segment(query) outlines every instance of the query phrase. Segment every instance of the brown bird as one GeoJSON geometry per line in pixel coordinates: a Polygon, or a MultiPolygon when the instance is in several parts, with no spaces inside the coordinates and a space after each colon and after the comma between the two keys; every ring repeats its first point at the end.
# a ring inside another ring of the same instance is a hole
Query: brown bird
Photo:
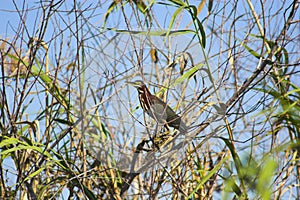
{"type": "Polygon", "coordinates": [[[140,104],[143,110],[151,117],[157,122],[161,124],[165,124],[178,130],[183,134],[187,132],[187,127],[183,121],[182,121],[180,116],[173,111],[166,103],[159,98],[154,95],[152,95],[143,82],[139,80],[132,82],[128,82],[136,88],[137,88],[139,95],[140,104]]]}

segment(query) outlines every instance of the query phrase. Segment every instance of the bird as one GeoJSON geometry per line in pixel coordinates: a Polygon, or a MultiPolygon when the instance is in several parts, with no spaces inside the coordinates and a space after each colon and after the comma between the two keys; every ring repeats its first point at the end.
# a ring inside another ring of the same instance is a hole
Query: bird
{"type": "Polygon", "coordinates": [[[167,125],[176,129],[182,134],[185,134],[187,131],[187,127],[186,125],[178,114],[166,103],[162,100],[156,96],[151,94],[144,82],[140,80],[137,80],[133,82],[127,82],[136,88],[138,92],[138,96],[139,98],[140,104],[144,112],[145,112],[159,124],[167,125]]]}

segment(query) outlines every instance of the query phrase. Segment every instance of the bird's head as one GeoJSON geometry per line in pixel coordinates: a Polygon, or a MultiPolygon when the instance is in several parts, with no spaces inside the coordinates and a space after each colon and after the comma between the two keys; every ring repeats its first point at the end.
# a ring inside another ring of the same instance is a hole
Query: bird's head
{"type": "Polygon", "coordinates": [[[138,89],[142,89],[142,88],[146,87],[146,86],[143,81],[139,80],[138,80],[131,82],[127,82],[136,88],[138,89]]]}
{"type": "Polygon", "coordinates": [[[138,80],[131,82],[126,82],[128,83],[135,87],[138,91],[140,94],[149,93],[150,93],[147,88],[144,82],[140,80],[138,80]]]}

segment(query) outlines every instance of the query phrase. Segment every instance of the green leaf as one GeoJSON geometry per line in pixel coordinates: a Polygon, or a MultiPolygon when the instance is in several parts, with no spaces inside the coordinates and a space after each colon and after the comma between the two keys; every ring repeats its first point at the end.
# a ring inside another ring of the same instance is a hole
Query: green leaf
{"type": "Polygon", "coordinates": [[[145,3],[141,0],[134,0],[133,2],[135,3],[140,11],[145,14],[147,11],[147,7],[145,3]]]}
{"type": "Polygon", "coordinates": [[[49,161],[44,165],[39,168],[39,169],[32,173],[27,176],[24,180],[24,181],[31,180],[29,179],[33,178],[39,174],[49,166],[53,165],[55,163],[53,162],[49,162],[49,161]]]}
{"type": "MultiPolygon", "coordinates": [[[[199,64],[195,66],[181,76],[174,81],[175,82],[171,84],[171,87],[175,86],[193,77],[195,74],[204,64],[199,64]]],[[[162,93],[166,91],[168,89],[165,87],[163,88],[157,93],[156,94],[162,93]]]]}
{"type": "MultiPolygon", "coordinates": [[[[11,138],[5,137],[3,138],[8,138],[3,140],[0,142],[0,148],[14,144],[20,143],[19,142],[19,140],[15,138],[11,138]]],[[[1,151],[0,153],[1,155],[1,151]]]]}
{"type": "Polygon", "coordinates": [[[205,65],[203,64],[199,64],[195,66],[181,76],[175,80],[174,84],[172,85],[176,85],[181,83],[188,79],[192,78],[199,69],[203,66],[205,65]]]}
{"type": "Polygon", "coordinates": [[[206,45],[206,35],[203,27],[202,24],[198,18],[196,16],[196,22],[198,26],[197,28],[197,32],[201,31],[200,32],[201,38],[201,44],[204,49],[206,45]]]}
{"type": "Polygon", "coordinates": [[[177,5],[183,7],[181,6],[186,7],[189,5],[185,4],[186,3],[180,0],[168,0],[171,2],[177,5]]]}
{"type": "MultiPolygon", "coordinates": [[[[117,5],[118,3],[118,1],[113,1],[104,15],[105,16],[103,26],[102,25],[103,29],[106,25],[107,20],[109,16],[114,9],[117,5]]],[[[119,2],[120,4],[122,1],[119,2]]]]}
{"type": "MultiPolygon", "coordinates": [[[[230,151],[235,164],[235,168],[236,168],[239,179],[241,183],[241,188],[244,189],[246,188],[243,177],[243,171],[242,173],[243,167],[243,166],[238,154],[237,153],[237,152],[233,144],[230,140],[226,139],[227,138],[220,137],[225,143],[227,147],[228,147],[230,151]]],[[[243,193],[242,194],[243,196],[243,193]]]]}
{"type": "Polygon", "coordinates": [[[248,46],[246,44],[242,43],[242,44],[247,51],[251,54],[258,59],[260,59],[261,55],[260,57],[260,54],[259,54],[252,49],[248,46]]]}
{"type": "Polygon", "coordinates": [[[242,194],[242,192],[240,188],[237,184],[234,178],[235,177],[230,176],[229,178],[225,178],[220,175],[220,176],[224,181],[225,179],[224,186],[225,186],[224,189],[225,192],[230,191],[230,192],[233,191],[236,195],[240,197],[242,194]]]}
{"type": "Polygon", "coordinates": [[[269,158],[264,165],[261,171],[260,172],[258,179],[257,187],[257,191],[260,193],[261,197],[261,199],[266,200],[270,200],[271,198],[272,190],[270,187],[275,170],[277,166],[277,164],[273,159],[269,158]]]}
{"type": "Polygon", "coordinates": [[[214,166],[214,167],[211,171],[210,170],[206,176],[202,177],[201,181],[199,182],[197,186],[191,193],[188,197],[187,199],[193,199],[193,195],[210,179],[213,175],[217,173],[217,172],[221,167],[225,161],[229,159],[229,157],[225,157],[225,158],[221,160],[218,164],[214,166]]]}
{"type": "Polygon", "coordinates": [[[71,126],[75,123],[70,122],[72,121],[56,118],[53,120],[62,124],[69,125],[67,126],[71,126]]]}
{"type": "MultiPolygon", "coordinates": [[[[42,69],[38,62],[37,63],[38,67],[34,65],[31,66],[30,71],[31,75],[39,77],[42,81],[48,88],[53,97],[55,97],[65,108],[66,106],[67,108],[68,102],[65,98],[60,92],[60,89],[58,85],[54,84],[54,82],[51,77],[46,74],[42,69]]],[[[29,69],[28,65],[30,64],[28,62],[17,57],[11,54],[8,54],[8,58],[9,57],[19,62],[19,61],[26,66],[27,69],[29,69]]]]}
{"type": "Polygon", "coordinates": [[[81,184],[81,186],[83,186],[84,190],[84,192],[87,196],[89,199],[90,200],[97,200],[96,196],[94,195],[92,191],[87,188],[87,187],[81,184]]]}
{"type": "Polygon", "coordinates": [[[239,172],[239,168],[240,170],[242,166],[242,163],[233,145],[231,141],[225,138],[221,137],[221,138],[226,144],[230,151],[233,158],[238,172],[239,172]]]}
{"type": "Polygon", "coordinates": [[[114,31],[118,33],[126,34],[141,35],[158,36],[166,36],[167,34],[176,36],[177,35],[189,34],[190,33],[195,34],[195,31],[191,30],[181,30],[169,31],[169,34],[167,29],[165,32],[164,30],[156,31],[136,31],[124,30],[112,28],[106,28],[109,30],[114,31]]]}
{"type": "Polygon", "coordinates": [[[49,158],[52,158],[50,154],[46,151],[44,151],[44,149],[39,148],[41,147],[33,146],[25,145],[20,143],[18,146],[4,150],[0,152],[0,155],[4,154],[8,154],[12,152],[14,152],[20,150],[26,150],[30,149],[38,152],[44,155],[49,158]]]}
{"type": "Polygon", "coordinates": [[[173,26],[175,20],[177,16],[181,11],[182,13],[182,9],[183,11],[185,7],[182,6],[180,7],[176,10],[172,16],[171,20],[170,21],[166,35],[166,39],[168,37],[170,33],[173,26]]]}

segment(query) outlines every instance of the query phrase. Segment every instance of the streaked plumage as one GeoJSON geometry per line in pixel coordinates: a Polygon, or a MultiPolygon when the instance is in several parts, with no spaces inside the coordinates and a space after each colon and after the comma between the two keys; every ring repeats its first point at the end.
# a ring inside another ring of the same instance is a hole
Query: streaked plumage
{"type": "Polygon", "coordinates": [[[139,80],[134,82],[128,82],[131,84],[138,90],[140,103],[142,108],[148,115],[154,119],[159,123],[166,124],[168,124],[168,126],[172,127],[180,131],[180,133],[184,133],[188,130],[185,124],[181,119],[181,117],[174,112],[166,103],[159,98],[154,95],[153,96],[142,81],[139,80]]]}

